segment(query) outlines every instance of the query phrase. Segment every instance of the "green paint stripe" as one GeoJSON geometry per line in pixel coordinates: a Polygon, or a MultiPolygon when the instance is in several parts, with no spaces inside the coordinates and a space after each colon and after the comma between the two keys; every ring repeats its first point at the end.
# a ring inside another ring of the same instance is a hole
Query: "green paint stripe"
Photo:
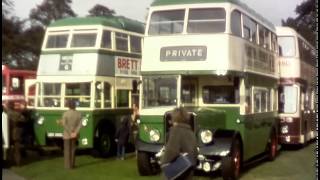
{"type": "Polygon", "coordinates": [[[144,27],[143,23],[140,22],[135,20],[129,19],[125,17],[119,16],[105,16],[103,17],[85,17],[67,18],[61,19],[54,22],[49,25],[49,27],[59,27],[68,26],[89,25],[95,25],[110,26],[115,28],[122,29],[139,33],[144,33],[144,27]]]}
{"type": "Polygon", "coordinates": [[[42,50],[41,55],[52,54],[66,54],[87,53],[91,53],[106,54],[116,56],[126,56],[136,58],[141,58],[141,55],[139,54],[134,54],[123,52],[116,52],[111,50],[99,49],[93,49],[87,50],[89,49],[83,50],[79,50],[71,49],[73,50],[68,50],[62,49],[64,50],[59,50],[43,51],[42,50]]]}

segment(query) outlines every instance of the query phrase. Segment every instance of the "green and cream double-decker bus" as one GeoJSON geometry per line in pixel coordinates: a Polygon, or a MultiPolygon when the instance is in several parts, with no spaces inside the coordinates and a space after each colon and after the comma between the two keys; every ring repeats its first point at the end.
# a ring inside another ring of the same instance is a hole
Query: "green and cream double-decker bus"
{"type": "Polygon", "coordinates": [[[316,137],[316,109],[315,105],[316,97],[316,55],[314,47],[309,43],[299,34],[294,29],[287,27],[276,27],[280,51],[280,75],[279,98],[280,133],[279,138],[279,142],[282,144],[289,144],[302,145],[316,137]]]}
{"type": "Polygon", "coordinates": [[[279,77],[278,51],[277,38],[275,28],[271,23],[244,4],[234,0],[156,0],[150,7],[146,25],[141,69],[142,81],[140,88],[140,120],[137,146],[138,154],[138,170],[141,175],[150,175],[157,171],[159,160],[160,151],[165,145],[168,138],[167,134],[170,128],[171,112],[175,107],[184,106],[190,114],[193,129],[198,141],[199,152],[197,169],[208,173],[221,169],[223,179],[238,179],[242,163],[257,155],[266,152],[270,160],[274,159],[277,153],[278,109],[277,92],[279,77]]]}
{"type": "Polygon", "coordinates": [[[63,113],[68,109],[65,103],[69,100],[76,101],[78,111],[82,112],[82,126],[78,140],[79,148],[94,148],[98,150],[102,156],[108,155],[112,151],[114,143],[114,134],[121,116],[132,114],[132,105],[137,98],[139,92],[133,92],[134,86],[140,78],[141,55],[142,39],[144,28],[142,23],[122,17],[85,17],[81,18],[69,18],[56,21],[48,26],[44,39],[37,73],[36,84],[36,96],[34,106],[36,113],[37,119],[34,126],[37,142],[41,145],[50,145],[51,142],[62,141],[63,129],[56,121],[61,119],[63,113]]]}

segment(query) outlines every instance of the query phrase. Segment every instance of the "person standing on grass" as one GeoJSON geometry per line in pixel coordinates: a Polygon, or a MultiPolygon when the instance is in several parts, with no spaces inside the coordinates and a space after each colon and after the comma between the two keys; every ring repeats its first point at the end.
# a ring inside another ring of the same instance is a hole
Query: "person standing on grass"
{"type": "Polygon", "coordinates": [[[140,116],[139,115],[139,107],[135,104],[133,104],[133,112],[131,116],[131,131],[130,131],[132,135],[134,144],[135,146],[135,150],[136,148],[136,140],[138,132],[138,124],[137,120],[138,120],[140,116]]]}
{"type": "Polygon", "coordinates": [[[115,135],[115,140],[117,143],[117,158],[124,160],[125,156],[125,147],[128,142],[130,130],[130,120],[128,116],[123,116],[121,119],[121,123],[115,135]]]}
{"type": "Polygon", "coordinates": [[[64,128],[63,138],[64,140],[64,164],[66,169],[71,169],[75,167],[75,160],[76,142],[81,126],[81,113],[77,111],[76,110],[76,106],[75,101],[71,100],[68,103],[69,110],[64,113],[62,119],[62,125],[64,128]]]}
{"type": "Polygon", "coordinates": [[[25,124],[26,120],[22,114],[14,109],[14,102],[10,101],[7,106],[7,113],[9,121],[10,133],[11,139],[13,143],[13,152],[14,158],[13,156],[16,165],[19,166],[21,165],[21,161],[22,141],[22,137],[24,122],[25,124]]]}

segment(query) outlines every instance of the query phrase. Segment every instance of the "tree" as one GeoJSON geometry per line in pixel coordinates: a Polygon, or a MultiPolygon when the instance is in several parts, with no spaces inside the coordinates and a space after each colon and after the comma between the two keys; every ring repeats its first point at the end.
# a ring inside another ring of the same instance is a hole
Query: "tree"
{"type": "Polygon", "coordinates": [[[36,22],[41,25],[46,26],[47,26],[52,22],[59,19],[70,17],[75,17],[76,15],[72,9],[71,9],[70,5],[72,2],[72,0],[44,0],[41,4],[31,10],[29,17],[32,21],[36,22]]]}
{"type": "Polygon", "coordinates": [[[26,69],[36,69],[37,67],[39,57],[40,53],[42,40],[44,33],[43,27],[34,25],[26,28],[26,20],[22,20],[15,16],[10,13],[13,8],[13,3],[9,0],[2,0],[3,5],[2,24],[2,62],[8,65],[13,68],[26,69]]]}
{"type": "Polygon", "coordinates": [[[13,2],[10,0],[2,0],[2,16],[7,16],[9,14],[13,7],[13,2]]]}
{"type": "Polygon", "coordinates": [[[87,16],[113,16],[115,13],[115,11],[111,9],[108,8],[108,7],[98,4],[97,4],[87,12],[89,12],[89,15],[87,16]]]}
{"type": "Polygon", "coordinates": [[[299,33],[307,40],[314,45],[315,45],[316,29],[316,15],[315,0],[308,0],[301,3],[301,4],[296,7],[295,12],[299,15],[295,18],[290,17],[286,20],[282,20],[282,25],[284,26],[288,26],[293,28],[299,33]]]}

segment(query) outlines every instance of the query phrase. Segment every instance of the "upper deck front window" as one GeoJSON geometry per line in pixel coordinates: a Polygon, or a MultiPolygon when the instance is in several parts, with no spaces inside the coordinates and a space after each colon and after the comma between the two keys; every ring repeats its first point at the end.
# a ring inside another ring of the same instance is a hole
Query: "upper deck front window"
{"type": "Polygon", "coordinates": [[[281,56],[290,57],[295,56],[295,41],[294,37],[286,36],[279,36],[278,39],[278,43],[280,47],[280,54],[281,56]]]}
{"type": "Polygon", "coordinates": [[[209,8],[207,9],[190,9],[189,13],[188,22],[187,32],[190,33],[216,33],[223,32],[225,31],[226,19],[226,13],[224,9],[222,8],[209,8]]]}
{"type": "Polygon", "coordinates": [[[149,35],[156,35],[173,34],[182,33],[183,29],[184,21],[185,10],[172,10],[168,11],[162,11],[154,12],[152,13],[149,28],[149,32],[148,30],[149,35]]]}
{"type": "Polygon", "coordinates": [[[62,34],[60,35],[49,35],[48,38],[46,45],[46,48],[65,48],[67,45],[68,35],[66,34],[62,34]]]}
{"type": "Polygon", "coordinates": [[[93,47],[95,46],[97,34],[95,33],[82,33],[80,34],[73,34],[72,43],[71,42],[71,47],[93,47]]]}

